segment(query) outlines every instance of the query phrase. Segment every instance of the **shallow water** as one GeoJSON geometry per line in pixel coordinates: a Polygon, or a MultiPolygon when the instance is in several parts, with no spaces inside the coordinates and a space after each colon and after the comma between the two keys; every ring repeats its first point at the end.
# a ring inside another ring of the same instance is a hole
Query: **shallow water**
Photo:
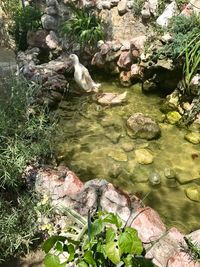
{"type": "MultiPolygon", "coordinates": [[[[155,95],[143,95],[139,84],[126,89],[128,102],[122,105],[108,108],[103,107],[96,102],[91,95],[79,94],[69,94],[68,99],[62,102],[58,110],[58,114],[60,118],[59,124],[61,132],[57,137],[57,155],[59,160],[63,162],[79,175],[80,179],[89,180],[95,178],[104,178],[132,194],[136,193],[142,198],[145,205],[149,205],[159,212],[162,218],[169,227],[172,225],[185,232],[189,232],[200,227],[200,204],[190,200],[185,195],[184,190],[189,184],[180,185],[178,182],[176,187],[172,188],[167,186],[167,180],[164,175],[164,168],[170,168],[183,175],[187,175],[192,179],[196,179],[200,177],[200,160],[199,145],[194,145],[184,140],[185,129],[180,129],[177,127],[163,122],[163,115],[159,109],[163,99],[155,95]],[[149,115],[153,118],[160,122],[160,126],[162,130],[161,138],[157,140],[149,141],[138,139],[131,139],[127,133],[126,121],[128,117],[137,112],[141,112],[149,115]],[[144,165],[138,164],[135,159],[135,154],[134,150],[139,148],[146,148],[153,154],[154,160],[152,164],[144,165]],[[155,171],[160,174],[162,184],[155,186],[150,185],[148,178],[151,173],[155,171]],[[128,145],[133,147],[133,151],[127,152],[123,151],[128,145]],[[198,155],[193,159],[192,154],[198,155]]],[[[105,92],[124,92],[125,88],[121,88],[114,82],[102,82],[102,90],[105,92]]]]}

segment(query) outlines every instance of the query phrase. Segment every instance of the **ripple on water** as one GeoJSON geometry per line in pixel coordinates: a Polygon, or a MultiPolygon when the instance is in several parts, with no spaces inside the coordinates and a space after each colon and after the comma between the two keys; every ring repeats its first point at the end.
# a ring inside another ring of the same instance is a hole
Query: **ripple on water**
{"type": "Polygon", "coordinates": [[[193,202],[186,197],[184,191],[188,184],[196,183],[199,180],[190,181],[200,177],[200,156],[199,145],[194,145],[184,140],[185,130],[162,122],[162,118],[163,114],[160,112],[161,98],[154,95],[142,95],[140,86],[136,85],[125,89],[118,86],[114,83],[104,82],[101,89],[105,92],[122,92],[127,89],[127,103],[122,105],[108,108],[102,107],[93,100],[92,96],[84,95],[76,95],[70,94],[67,100],[62,102],[58,113],[60,117],[60,132],[56,138],[58,158],[63,161],[84,180],[96,178],[104,178],[112,182],[132,194],[137,193],[143,200],[145,204],[150,206],[157,210],[165,222],[169,227],[173,225],[185,232],[189,232],[199,227],[200,217],[200,203],[193,202]],[[149,141],[137,139],[132,139],[127,135],[126,122],[129,116],[137,112],[141,112],[147,114],[161,123],[162,135],[158,140],[149,141]],[[146,165],[142,165],[136,162],[135,153],[136,149],[147,149],[153,156],[153,163],[146,165]],[[178,182],[170,183],[164,175],[164,168],[174,169],[178,176],[178,182]],[[153,186],[149,183],[148,178],[154,172],[159,173],[161,180],[161,184],[153,186]],[[194,154],[199,155],[194,158],[194,154]],[[169,187],[169,184],[174,185],[169,187]]]}

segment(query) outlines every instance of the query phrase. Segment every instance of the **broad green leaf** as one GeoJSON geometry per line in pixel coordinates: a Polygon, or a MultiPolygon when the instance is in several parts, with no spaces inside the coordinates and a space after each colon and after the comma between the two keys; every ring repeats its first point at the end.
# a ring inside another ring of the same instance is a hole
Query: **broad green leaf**
{"type": "Polygon", "coordinates": [[[91,234],[90,232],[91,236],[91,239],[95,236],[99,234],[103,231],[104,227],[103,223],[101,219],[98,219],[94,221],[91,226],[91,234]]]}
{"type": "Polygon", "coordinates": [[[122,226],[122,222],[120,218],[118,218],[120,217],[112,213],[110,213],[106,215],[103,219],[103,221],[108,223],[116,225],[117,228],[120,228],[122,226]]]}
{"type": "Polygon", "coordinates": [[[120,262],[120,257],[119,250],[117,246],[117,242],[114,242],[112,241],[108,243],[105,246],[105,252],[107,256],[112,262],[112,263],[117,264],[120,262]]]}
{"type": "Polygon", "coordinates": [[[55,250],[62,252],[63,250],[63,244],[59,241],[56,243],[55,250]]]}
{"type": "Polygon", "coordinates": [[[125,267],[132,267],[133,260],[133,256],[129,254],[128,256],[127,254],[127,257],[123,259],[125,264],[125,267]]]}
{"type": "Polygon", "coordinates": [[[86,252],[84,256],[84,260],[89,264],[94,265],[92,266],[96,266],[95,260],[94,260],[92,252],[90,250],[86,252]]]}
{"type": "Polygon", "coordinates": [[[109,241],[114,241],[115,237],[116,237],[116,233],[114,229],[112,228],[108,228],[106,231],[106,243],[111,242],[109,241]]]}
{"type": "Polygon", "coordinates": [[[43,243],[42,248],[45,252],[46,253],[48,253],[54,246],[57,241],[58,241],[64,242],[66,239],[66,237],[60,236],[53,236],[49,238],[43,243]]]}
{"type": "Polygon", "coordinates": [[[70,262],[74,259],[75,251],[75,249],[73,245],[71,244],[70,243],[67,247],[68,253],[69,253],[69,257],[67,261],[70,262]]]}
{"type": "Polygon", "coordinates": [[[66,263],[62,264],[61,264],[58,256],[50,254],[49,254],[45,256],[44,263],[46,267],[65,267],[66,265],[66,263]]]}
{"type": "Polygon", "coordinates": [[[136,255],[141,255],[141,254],[143,250],[143,246],[141,241],[138,236],[137,230],[134,229],[130,227],[126,227],[124,233],[123,233],[119,236],[119,240],[118,240],[121,253],[128,253],[136,255]]]}
{"type": "Polygon", "coordinates": [[[83,261],[79,263],[78,266],[79,267],[88,267],[88,264],[84,261],[83,261]]]}

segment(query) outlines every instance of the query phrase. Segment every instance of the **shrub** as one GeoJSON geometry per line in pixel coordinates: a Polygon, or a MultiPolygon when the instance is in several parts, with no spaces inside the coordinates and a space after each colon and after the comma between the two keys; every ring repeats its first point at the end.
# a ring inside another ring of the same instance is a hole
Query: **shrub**
{"type": "MultiPolygon", "coordinates": [[[[69,213],[75,217],[75,221],[80,225],[73,226],[69,230],[69,232],[59,236],[53,236],[43,243],[43,248],[47,255],[46,256],[44,262],[46,267],[55,266],[66,266],[70,263],[80,267],[96,266],[94,267],[103,266],[101,267],[110,266],[125,266],[129,267],[140,266],[154,266],[151,262],[147,260],[142,256],[143,248],[142,243],[138,237],[137,231],[135,229],[128,227],[122,227],[122,223],[120,218],[112,213],[105,213],[101,211],[96,214],[93,220],[88,215],[88,222],[78,214],[77,215],[74,211],[69,213]],[[77,226],[82,228],[77,230],[77,226]]],[[[67,209],[63,208],[64,212],[67,209]]]]}
{"type": "Polygon", "coordinates": [[[14,12],[12,17],[13,23],[10,30],[11,35],[14,37],[16,44],[17,49],[20,50],[26,50],[28,46],[27,41],[27,35],[28,31],[36,30],[40,28],[41,26],[41,20],[40,22],[41,17],[41,13],[39,9],[35,7],[29,6],[23,8],[19,8],[14,12]]]}
{"type": "Polygon", "coordinates": [[[12,76],[0,81],[0,86],[7,92],[0,100],[0,196],[0,227],[1,231],[0,238],[0,261],[10,256],[14,256],[20,253],[25,253],[37,234],[35,205],[37,201],[36,197],[28,191],[22,179],[22,174],[27,165],[33,161],[39,162],[50,157],[52,153],[51,136],[56,123],[50,121],[43,107],[39,107],[34,103],[34,97],[38,90],[38,86],[29,83],[22,77],[12,76]],[[34,104],[33,108],[30,103],[34,104]]]}
{"type": "Polygon", "coordinates": [[[85,7],[81,8],[76,7],[76,5],[72,2],[68,2],[68,6],[71,12],[72,16],[70,19],[62,23],[60,30],[61,35],[67,39],[73,42],[79,43],[81,47],[86,46],[92,49],[92,46],[95,46],[100,39],[103,39],[104,35],[104,33],[101,19],[100,18],[96,12],[90,8],[85,7]]]}

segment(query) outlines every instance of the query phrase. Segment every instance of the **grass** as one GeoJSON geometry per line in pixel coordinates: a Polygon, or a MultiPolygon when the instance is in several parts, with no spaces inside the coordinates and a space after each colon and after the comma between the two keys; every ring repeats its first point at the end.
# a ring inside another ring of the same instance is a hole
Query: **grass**
{"type": "Polygon", "coordinates": [[[0,93],[2,93],[1,87],[6,93],[1,97],[0,106],[0,197],[0,227],[1,231],[0,238],[0,261],[13,256],[26,253],[33,242],[38,233],[36,221],[37,213],[35,207],[38,201],[34,193],[30,192],[22,179],[22,175],[27,165],[34,162],[41,163],[51,159],[53,153],[51,137],[55,129],[55,122],[50,120],[45,107],[40,107],[33,101],[39,89],[37,85],[28,83],[23,77],[17,77],[12,75],[5,79],[1,78],[0,83],[0,93]]]}

